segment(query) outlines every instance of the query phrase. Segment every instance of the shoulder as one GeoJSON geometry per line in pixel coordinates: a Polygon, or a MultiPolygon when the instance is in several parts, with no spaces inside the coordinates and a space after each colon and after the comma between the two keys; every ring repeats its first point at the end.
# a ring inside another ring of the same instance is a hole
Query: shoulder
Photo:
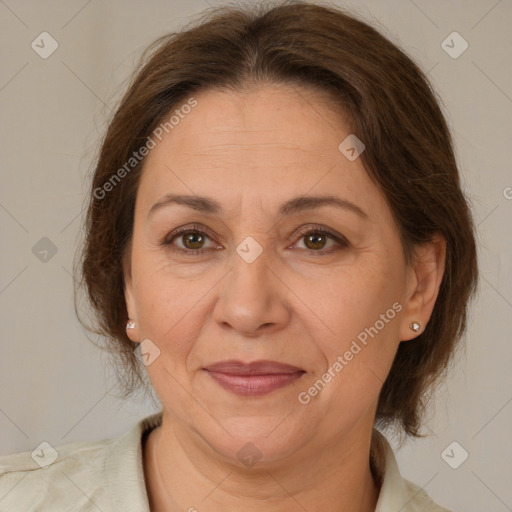
{"type": "Polygon", "coordinates": [[[415,484],[404,478],[403,481],[404,483],[412,503],[413,503],[417,510],[423,512],[453,512],[435,503],[429,495],[425,491],[415,484]]]}
{"type": "Polygon", "coordinates": [[[5,511],[30,511],[38,509],[45,510],[57,510],[56,506],[74,504],[67,510],[80,510],[87,511],[97,509],[93,504],[100,496],[102,489],[101,483],[104,476],[106,455],[113,440],[103,440],[91,442],[72,443],[53,448],[49,443],[42,443],[33,452],[27,451],[0,457],[0,510],[5,511]]]}
{"type": "Polygon", "coordinates": [[[403,512],[451,512],[451,511],[435,503],[429,495],[421,488],[407,479],[403,478],[400,472],[393,449],[384,435],[375,428],[372,436],[371,457],[380,485],[380,491],[377,505],[376,512],[395,512],[399,510],[403,512]]]}
{"type": "Polygon", "coordinates": [[[0,512],[7,512],[99,512],[116,512],[120,510],[124,512],[142,512],[148,510],[148,502],[144,477],[142,450],[144,436],[152,429],[161,424],[162,412],[140,419],[133,427],[118,438],[67,444],[55,448],[43,442],[34,451],[17,453],[0,457],[0,512]]]}

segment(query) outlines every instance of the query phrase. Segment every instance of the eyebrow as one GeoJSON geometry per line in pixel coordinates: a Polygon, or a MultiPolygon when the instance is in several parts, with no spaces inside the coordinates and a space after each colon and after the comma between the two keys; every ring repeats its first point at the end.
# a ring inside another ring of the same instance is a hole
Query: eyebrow
{"type": "MultiPolygon", "coordinates": [[[[289,200],[282,204],[279,209],[280,216],[288,216],[294,214],[328,205],[333,206],[355,213],[365,219],[369,216],[359,206],[347,200],[331,195],[323,195],[319,196],[300,196],[289,200]]],[[[210,214],[219,215],[223,213],[223,208],[217,201],[212,198],[194,195],[185,195],[167,194],[153,205],[148,212],[148,218],[158,210],[173,205],[180,205],[185,206],[199,212],[210,214]]]]}

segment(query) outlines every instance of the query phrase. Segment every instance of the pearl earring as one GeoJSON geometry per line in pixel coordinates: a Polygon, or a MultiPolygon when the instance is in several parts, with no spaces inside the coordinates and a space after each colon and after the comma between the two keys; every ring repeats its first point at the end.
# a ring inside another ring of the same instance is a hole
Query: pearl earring
{"type": "Polygon", "coordinates": [[[135,322],[130,320],[130,321],[127,322],[126,329],[134,329],[136,324],[135,322]]]}
{"type": "Polygon", "coordinates": [[[409,327],[410,327],[411,330],[415,332],[419,332],[421,327],[419,323],[415,321],[411,323],[409,327]]]}

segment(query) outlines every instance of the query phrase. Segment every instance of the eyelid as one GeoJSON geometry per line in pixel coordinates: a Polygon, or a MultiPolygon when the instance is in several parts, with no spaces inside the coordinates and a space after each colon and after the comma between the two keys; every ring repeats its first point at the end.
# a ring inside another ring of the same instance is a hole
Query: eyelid
{"type": "MultiPolygon", "coordinates": [[[[328,235],[335,240],[338,244],[343,246],[348,247],[350,244],[347,238],[341,234],[326,227],[320,225],[310,224],[300,230],[296,233],[295,237],[300,236],[304,236],[311,232],[319,233],[328,235]]],[[[320,252],[328,253],[326,251],[315,251],[320,252]]]]}
{"type": "MultiPolygon", "coordinates": [[[[166,235],[161,245],[166,246],[172,245],[172,241],[180,235],[188,234],[186,233],[190,232],[197,232],[205,235],[209,238],[213,240],[214,236],[212,232],[207,228],[198,224],[194,224],[189,226],[184,226],[172,231],[170,234],[166,235]]],[[[188,252],[194,252],[198,253],[202,251],[201,249],[194,251],[177,248],[177,250],[182,250],[188,252]]]]}
{"type": "MultiPolygon", "coordinates": [[[[294,239],[299,239],[311,232],[316,233],[324,234],[332,238],[338,246],[327,250],[323,250],[313,251],[315,250],[302,249],[302,251],[306,251],[311,254],[327,255],[339,249],[348,247],[351,245],[346,237],[322,225],[309,224],[295,232],[294,239]]],[[[165,237],[161,244],[165,248],[173,245],[172,241],[181,235],[191,232],[196,232],[205,235],[211,240],[215,240],[215,237],[209,229],[203,226],[195,224],[178,228],[165,237]]],[[[202,248],[197,250],[185,249],[174,247],[173,250],[183,253],[198,255],[212,249],[206,249],[202,248]]],[[[294,245],[299,241],[297,240],[294,245]]]]}

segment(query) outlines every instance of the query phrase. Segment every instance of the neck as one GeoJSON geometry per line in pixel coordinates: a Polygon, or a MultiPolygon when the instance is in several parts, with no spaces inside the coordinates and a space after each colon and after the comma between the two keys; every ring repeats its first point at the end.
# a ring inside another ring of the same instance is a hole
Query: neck
{"type": "Polygon", "coordinates": [[[144,447],[144,467],[151,512],[197,511],[216,512],[231,510],[281,512],[293,510],[332,512],[374,512],[378,498],[379,489],[372,475],[369,462],[371,431],[365,436],[350,435],[350,439],[336,440],[320,452],[283,464],[277,464],[257,469],[257,465],[250,468],[245,468],[223,461],[210,450],[205,450],[197,440],[193,440],[189,431],[168,420],[165,416],[161,425],[149,434],[144,447]]]}

